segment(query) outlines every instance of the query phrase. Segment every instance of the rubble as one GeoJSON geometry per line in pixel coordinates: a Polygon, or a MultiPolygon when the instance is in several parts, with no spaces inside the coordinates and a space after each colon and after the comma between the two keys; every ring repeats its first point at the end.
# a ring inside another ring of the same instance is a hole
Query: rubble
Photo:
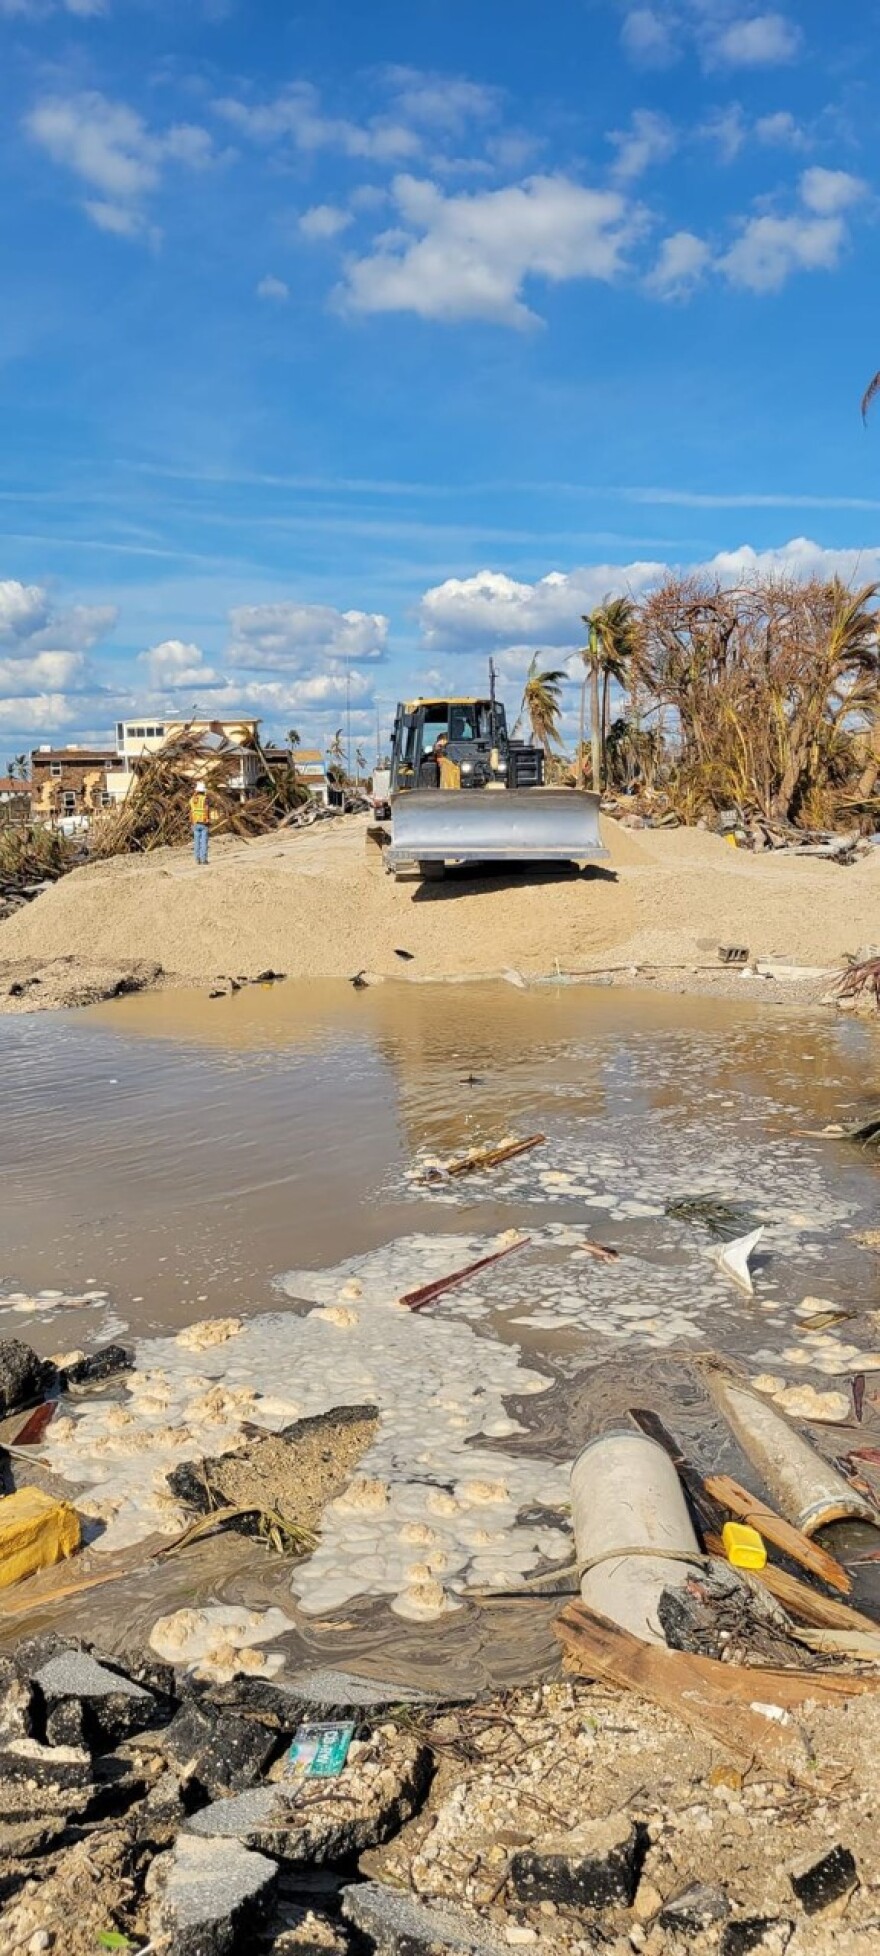
{"type": "Polygon", "coordinates": [[[635,1895],[646,1842],[645,1831],[623,1813],[580,1825],[568,1833],[536,1842],[534,1846],[513,1855],[510,1878],[510,1891],[525,1903],[548,1901],[597,1910],[618,1903],[630,1907],[635,1895]]]}
{"type": "Polygon", "coordinates": [[[345,1889],[343,1900],[343,1914],[369,1941],[378,1956],[440,1956],[450,1951],[450,1956],[507,1956],[508,1943],[487,1932],[479,1918],[447,1905],[427,1904],[374,1882],[345,1889]]]}
{"type": "Polygon", "coordinates": [[[33,1682],[45,1707],[47,1736],[51,1744],[65,1744],[65,1729],[75,1729],[79,1718],[85,1743],[96,1751],[111,1748],[135,1733],[144,1731],[161,1720],[164,1707],[155,1694],[81,1650],[70,1649],[55,1656],[34,1674],[33,1682]]]}
{"type": "Polygon", "coordinates": [[[201,1837],[231,1839],[285,1861],[318,1865],[346,1860],[389,1839],[418,1810],[433,1776],[431,1755],[423,1741],[391,1727],[382,1727],[370,1739],[352,1742],[344,1775],[335,1780],[293,1778],[254,1788],[235,1799],[220,1800],[192,1816],[188,1828],[201,1837]]]}
{"type": "Polygon", "coordinates": [[[153,1876],[159,1895],[150,1914],[150,1935],[154,1938],[168,1936],[175,1956],[231,1956],[252,1946],[251,1939],[265,1920],[274,1897],[277,1878],[277,1864],[233,1841],[211,1841],[184,1834],[179,1837],[172,1852],[154,1863],[153,1876]]]}
{"type": "Polygon", "coordinates": [[[161,1735],[162,1752],[207,1799],[252,1787],[262,1775],[278,1751],[278,1738],[256,1723],[218,1712],[209,1706],[202,1707],[191,1700],[185,1702],[161,1735]]]}
{"type": "Polygon", "coordinates": [[[0,1418],[40,1398],[46,1386],[54,1377],[54,1368],[35,1354],[28,1345],[17,1339],[2,1339],[0,1343],[0,1418]]]}
{"type": "Polygon", "coordinates": [[[859,1879],[855,1859],[849,1848],[838,1843],[817,1859],[814,1854],[806,1855],[791,1869],[789,1877],[794,1894],[806,1914],[812,1915],[822,1911],[854,1888],[859,1879]]]}

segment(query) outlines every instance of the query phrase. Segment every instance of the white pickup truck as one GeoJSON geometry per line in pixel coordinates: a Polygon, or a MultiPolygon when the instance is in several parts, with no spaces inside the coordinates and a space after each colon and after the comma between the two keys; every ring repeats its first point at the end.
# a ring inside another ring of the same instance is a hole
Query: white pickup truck
{"type": "Polygon", "coordinates": [[[390,820],[391,810],[390,803],[391,781],[391,772],[390,767],[375,768],[372,776],[371,797],[374,816],[376,820],[390,820]]]}

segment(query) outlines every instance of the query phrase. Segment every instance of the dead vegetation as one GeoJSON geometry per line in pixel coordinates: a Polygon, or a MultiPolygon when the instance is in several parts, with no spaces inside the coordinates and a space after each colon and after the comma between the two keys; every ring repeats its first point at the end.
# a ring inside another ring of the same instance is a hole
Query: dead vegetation
{"type": "MultiPolygon", "coordinates": [[[[876,583],[849,590],[839,580],[758,578],[730,587],[716,577],[670,577],[639,606],[634,675],[650,732],[662,738],[663,758],[652,753],[652,781],[665,791],[676,813],[687,822],[721,808],[807,829],[825,829],[860,815],[872,829],[880,802],[875,792],[880,765],[876,726],[880,681],[876,583]]],[[[645,728],[623,728],[619,741],[625,764],[628,746],[645,739],[645,728]]]]}
{"type": "Polygon", "coordinates": [[[308,789],[298,780],[293,766],[275,772],[266,762],[259,791],[244,798],[234,784],[240,779],[242,761],[241,748],[224,740],[220,729],[206,737],[186,730],[156,753],[144,757],[138,764],[135,780],[124,802],[95,821],[90,834],[90,855],[99,858],[183,844],[191,835],[190,802],[197,778],[206,780],[212,812],[212,835],[259,836],[275,828],[309,801],[308,789]]]}

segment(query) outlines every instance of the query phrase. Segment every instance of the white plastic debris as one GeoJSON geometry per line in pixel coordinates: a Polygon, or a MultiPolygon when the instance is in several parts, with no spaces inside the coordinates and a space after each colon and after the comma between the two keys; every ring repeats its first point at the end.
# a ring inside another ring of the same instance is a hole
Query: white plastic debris
{"type": "Polygon", "coordinates": [[[725,1244],[714,1253],[714,1259],[719,1269],[747,1295],[754,1295],[754,1289],[749,1262],[764,1233],[764,1225],[760,1226],[747,1235],[725,1244]]]}

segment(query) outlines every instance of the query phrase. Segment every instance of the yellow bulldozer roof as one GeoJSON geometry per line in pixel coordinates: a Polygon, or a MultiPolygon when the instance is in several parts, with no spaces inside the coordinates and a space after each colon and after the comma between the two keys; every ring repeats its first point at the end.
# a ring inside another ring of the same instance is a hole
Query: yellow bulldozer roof
{"type": "Polygon", "coordinates": [[[482,703],[488,703],[484,696],[477,695],[459,696],[447,696],[432,698],[419,698],[404,703],[404,710],[408,713],[412,713],[421,708],[432,706],[458,704],[473,706],[482,703]]]}

